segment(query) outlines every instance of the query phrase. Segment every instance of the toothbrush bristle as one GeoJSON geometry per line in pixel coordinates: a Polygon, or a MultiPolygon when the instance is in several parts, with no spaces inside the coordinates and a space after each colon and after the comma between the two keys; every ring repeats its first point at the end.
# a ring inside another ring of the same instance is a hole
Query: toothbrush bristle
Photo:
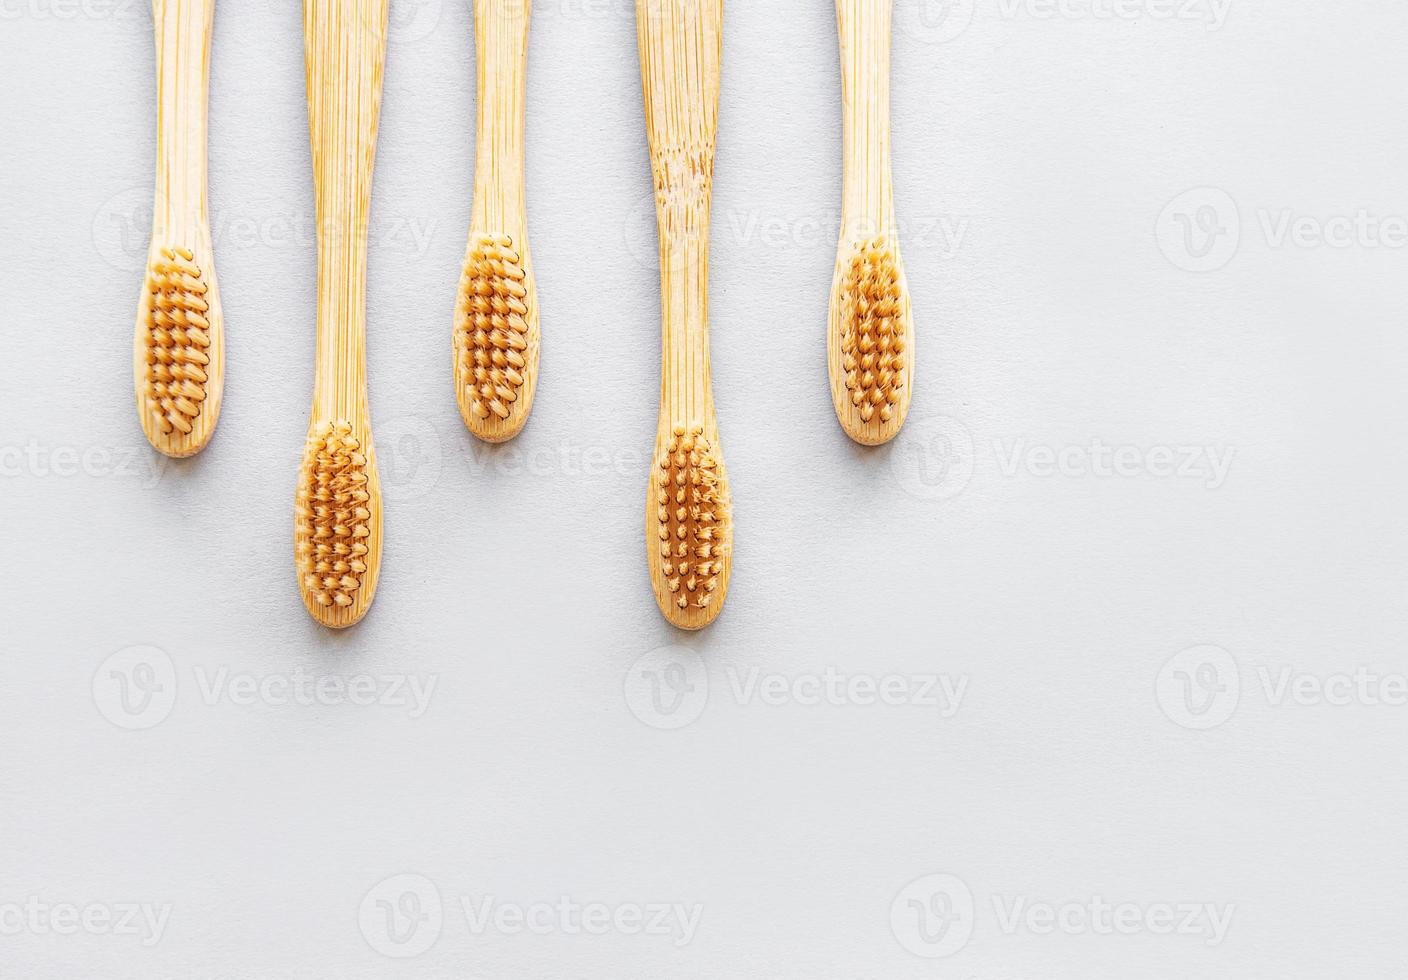
{"type": "Polygon", "coordinates": [[[296,506],[297,554],[300,579],[308,593],[320,607],[351,607],[368,567],[366,563],[371,538],[367,460],[349,421],[322,422],[310,436],[306,447],[296,506]]]}
{"type": "Polygon", "coordinates": [[[522,258],[510,236],[481,238],[467,259],[461,283],[456,335],[456,351],[460,366],[460,377],[465,385],[471,412],[477,419],[507,419],[526,381],[529,325],[526,284],[522,258]]]}
{"type": "Polygon", "coordinates": [[[713,448],[699,425],[676,425],[656,462],[656,529],[661,568],[677,608],[708,608],[715,599],[730,542],[729,503],[713,448]]]}
{"type": "Polygon", "coordinates": [[[190,248],[165,248],[150,265],[147,278],[148,291],[145,390],[148,410],[157,433],[189,435],[206,399],[211,346],[208,286],[190,248]]]}
{"type": "Polygon", "coordinates": [[[853,255],[842,284],[842,353],[846,387],[852,404],[864,422],[870,422],[877,414],[884,423],[894,418],[905,381],[903,303],[895,254],[884,238],[880,237],[860,244],[853,255]]]}

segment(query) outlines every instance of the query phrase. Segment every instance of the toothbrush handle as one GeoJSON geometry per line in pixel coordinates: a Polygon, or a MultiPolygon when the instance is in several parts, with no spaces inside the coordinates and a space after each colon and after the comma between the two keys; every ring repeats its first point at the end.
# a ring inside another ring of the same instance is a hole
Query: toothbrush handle
{"type": "Polygon", "coordinates": [[[360,420],[366,417],[365,366],[365,278],[371,189],[386,46],[389,0],[305,0],[305,50],[312,158],[315,175],[318,269],[318,340],[315,399],[326,417],[360,420]]]}
{"type": "Polygon", "coordinates": [[[525,221],[524,147],[527,47],[532,0],[475,0],[474,14],[477,54],[478,102],[475,181],[473,194],[472,227],[484,231],[523,233],[525,221]]]}
{"type": "Polygon", "coordinates": [[[708,259],[722,36],[722,0],[637,0],[639,41],[647,127],[656,201],[662,297],[662,421],[701,421],[713,415],[708,334],[708,259]]]}
{"type": "Polygon", "coordinates": [[[156,228],[186,240],[203,233],[207,235],[207,113],[211,40],[216,0],[152,0],[158,85],[158,123],[156,228]]]}
{"type": "Polygon", "coordinates": [[[843,236],[862,238],[890,233],[894,223],[891,166],[890,99],[892,0],[835,0],[840,40],[843,90],[844,148],[843,236]]]}

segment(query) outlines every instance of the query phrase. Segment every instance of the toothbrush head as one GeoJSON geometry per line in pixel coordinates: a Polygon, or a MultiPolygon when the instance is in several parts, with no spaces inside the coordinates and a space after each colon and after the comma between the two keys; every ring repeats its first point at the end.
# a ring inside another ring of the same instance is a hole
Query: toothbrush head
{"type": "Polygon", "coordinates": [[[309,433],[295,507],[295,550],[300,586],[306,605],[315,618],[329,626],[347,626],[359,620],[369,606],[375,585],[380,546],[380,509],[374,470],[362,441],[356,436],[350,421],[321,422],[309,433]]]}
{"type": "Polygon", "coordinates": [[[840,367],[844,389],[837,407],[848,433],[861,442],[875,444],[887,441],[897,433],[908,407],[913,359],[909,304],[900,261],[895,247],[883,236],[858,243],[840,273],[839,292],[834,305],[839,322],[840,367]]]}
{"type": "Polygon", "coordinates": [[[461,281],[455,333],[455,359],[457,396],[465,423],[477,437],[493,442],[503,441],[516,435],[526,421],[532,398],[536,351],[533,323],[531,287],[522,254],[510,235],[480,237],[471,249],[465,263],[461,281]]]}
{"type": "Polygon", "coordinates": [[[217,355],[217,339],[214,335],[213,291],[190,248],[162,247],[149,262],[138,321],[136,352],[142,425],[154,447],[171,456],[188,456],[200,450],[214,423],[213,360],[217,355]]]}
{"type": "Polygon", "coordinates": [[[648,535],[652,569],[658,569],[657,583],[663,583],[666,591],[656,590],[662,611],[676,625],[694,630],[708,624],[720,611],[727,585],[732,541],[732,525],[728,485],[718,453],[700,424],[676,424],[662,441],[652,473],[650,509],[652,530],[648,535]]]}

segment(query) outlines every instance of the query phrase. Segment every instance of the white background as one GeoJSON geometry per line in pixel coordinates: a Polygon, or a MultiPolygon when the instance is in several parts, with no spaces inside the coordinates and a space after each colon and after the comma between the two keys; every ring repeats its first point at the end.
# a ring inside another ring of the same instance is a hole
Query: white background
{"type": "Polygon", "coordinates": [[[220,429],[202,457],[170,465],[145,448],[132,405],[129,348],[150,219],[155,110],[150,9],[136,0],[0,0],[0,247],[3,666],[0,684],[0,976],[22,978],[969,978],[984,979],[1400,977],[1404,956],[1405,663],[1408,215],[1408,6],[1364,0],[1308,5],[1256,0],[897,1],[894,84],[895,181],[920,351],[909,426],[892,447],[865,451],[844,439],[829,405],[823,336],[840,196],[840,93],[834,11],[824,0],[728,0],[711,263],[715,386],[737,520],[735,572],[724,615],[702,636],[674,633],[657,614],[645,571],[641,515],[658,389],[658,284],[633,15],[625,0],[536,0],[528,110],[529,214],[542,306],[542,381],[532,421],[516,443],[491,450],[464,432],[449,383],[451,317],[468,219],[475,92],[467,0],[393,0],[369,269],[369,390],[387,499],[384,567],[374,608],[360,627],[335,636],[310,622],[297,597],[291,559],[292,500],[311,387],[315,277],[300,5],[292,0],[220,0],[212,59],[210,193],[227,326],[228,380],[220,429]],[[467,918],[462,906],[525,909],[562,898],[626,913],[626,927],[585,935],[554,911],[537,934],[467,918]],[[703,906],[690,942],[628,927],[652,902],[703,906]],[[1231,916],[1226,935],[1165,933],[1162,907],[1186,902],[1231,916]],[[358,704],[334,687],[302,704],[281,691],[359,678],[392,704],[358,704]],[[169,907],[162,932],[103,927],[100,912],[169,907]],[[903,702],[961,686],[960,703],[865,703],[887,676],[903,702]],[[1089,908],[1128,903],[1132,935],[1108,934],[1089,908]],[[809,704],[828,671],[856,682],[809,704]]]}

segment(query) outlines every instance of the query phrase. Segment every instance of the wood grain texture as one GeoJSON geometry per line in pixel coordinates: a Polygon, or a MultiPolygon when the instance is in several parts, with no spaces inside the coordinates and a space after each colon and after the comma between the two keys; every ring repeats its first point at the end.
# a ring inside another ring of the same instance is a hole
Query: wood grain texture
{"type": "Polygon", "coordinates": [[[678,628],[699,629],[713,621],[723,607],[731,571],[733,528],[729,488],[721,451],[710,378],[708,318],[708,248],[722,43],[723,0],[637,0],[637,23],[647,129],[656,201],[662,297],[662,372],[658,431],[646,502],[647,562],[656,599],[664,616],[678,628]]]}
{"type": "Polygon", "coordinates": [[[524,167],[524,141],[527,53],[531,0],[475,0],[474,12],[479,103],[475,178],[470,228],[456,308],[454,339],[454,385],[462,419],[473,434],[488,442],[503,442],[519,434],[529,417],[537,385],[539,358],[539,309],[527,233],[524,167]]]}
{"type": "Polygon", "coordinates": [[[224,336],[207,207],[207,113],[210,47],[216,0],[152,0],[156,53],[158,121],[156,185],[152,235],[134,333],[134,382],[139,419],[148,441],[159,451],[174,458],[194,455],[206,446],[215,430],[222,400],[224,379],[224,336]]]}
{"type": "Polygon", "coordinates": [[[915,357],[913,317],[894,211],[891,164],[890,97],[892,0],[836,0],[843,86],[844,164],[842,219],[828,321],[828,366],[835,413],[846,434],[859,443],[875,446],[893,439],[903,425],[913,392],[915,357]]]}
{"type": "Polygon", "coordinates": [[[375,593],[382,551],[382,502],[367,397],[365,357],[365,282],[371,190],[386,46],[388,0],[305,0],[305,55],[317,226],[318,298],[315,383],[309,429],[295,511],[295,555],[301,596],[310,614],[322,624],[339,628],[355,624],[368,611],[375,593]]]}

